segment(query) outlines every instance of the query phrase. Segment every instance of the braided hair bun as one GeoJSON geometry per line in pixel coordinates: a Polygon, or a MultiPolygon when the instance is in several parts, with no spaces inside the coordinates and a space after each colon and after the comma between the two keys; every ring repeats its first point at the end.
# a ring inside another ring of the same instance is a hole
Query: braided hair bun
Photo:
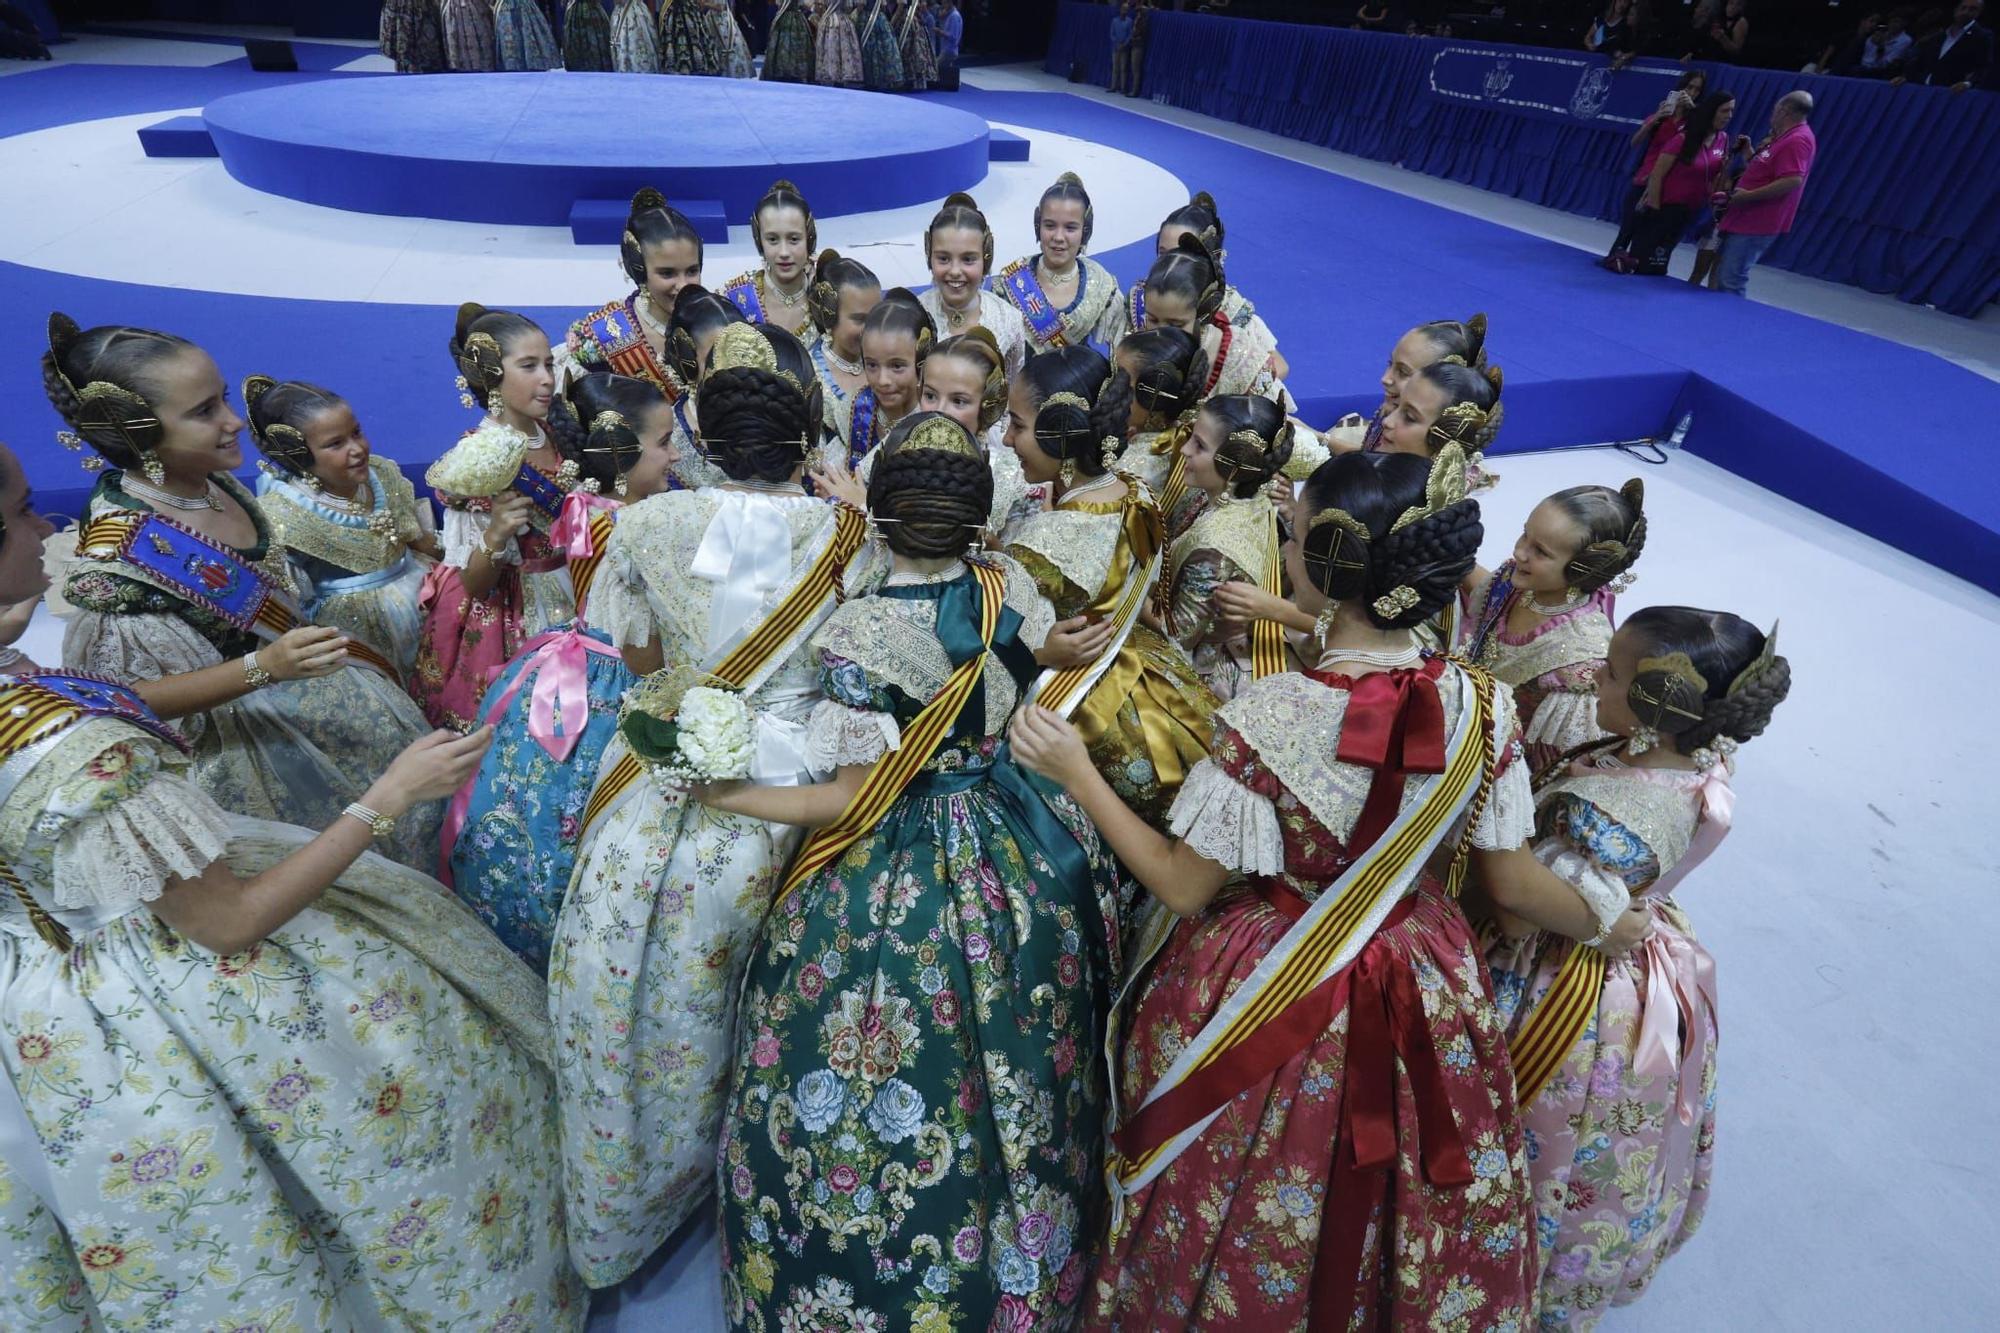
{"type": "Polygon", "coordinates": [[[657,189],[645,186],[634,196],[620,243],[621,264],[628,278],[638,287],[646,286],[645,248],[680,241],[693,244],[697,268],[704,255],[704,245],[699,232],[683,214],[671,206],[657,189]]]}
{"type": "Polygon", "coordinates": [[[1210,399],[1201,409],[1221,428],[1222,441],[1215,451],[1215,467],[1238,499],[1253,496],[1282,471],[1294,451],[1293,423],[1275,403],[1257,395],[1228,395],[1210,399]]]}
{"type": "Polygon", "coordinates": [[[992,503],[993,479],[988,459],[959,423],[939,412],[917,412],[898,422],[881,448],[867,490],[868,509],[892,552],[915,558],[931,558],[963,552],[981,540],[992,503]]]}
{"type": "Polygon", "coordinates": [[[1088,246],[1094,229],[1094,209],[1089,195],[1080,177],[1071,172],[1064,172],[1041,196],[1034,210],[1033,217],[1035,232],[1039,239],[1043,211],[1046,205],[1055,201],[1070,201],[1082,206],[1081,238],[1080,249],[1088,246]]]}
{"type": "Polygon", "coordinates": [[[1791,680],[1789,661],[1775,652],[1776,625],[1768,635],[1735,614],[1684,607],[1647,607],[1629,616],[1619,633],[1636,636],[1646,646],[1627,696],[1641,722],[1673,737],[1681,754],[1748,741],[1764,733],[1778,705],[1788,696],[1791,680]]]}
{"type": "Polygon", "coordinates": [[[468,302],[460,305],[448,347],[469,392],[482,404],[498,389],[504,376],[505,357],[518,342],[529,335],[547,336],[534,321],[514,312],[490,309],[477,303],[468,302]]]}
{"type": "Polygon", "coordinates": [[[1107,454],[1114,458],[1116,446],[1123,440],[1133,400],[1131,381],[1121,372],[1115,374],[1103,355],[1088,346],[1067,346],[1030,357],[1022,373],[1037,409],[1032,432],[1039,448],[1051,457],[1074,466],[1076,473],[1088,477],[1102,476],[1108,469],[1107,454]]]}
{"type": "Polygon", "coordinates": [[[931,352],[927,365],[946,358],[963,362],[977,371],[982,382],[978,421],[980,431],[990,430],[1005,413],[1008,389],[1004,358],[995,338],[983,325],[967,332],[944,339],[931,352]]]}
{"type": "Polygon", "coordinates": [[[288,476],[306,476],[313,472],[312,451],[305,434],[307,422],[344,404],[344,400],[329,390],[301,381],[279,382],[268,376],[254,375],[245,378],[241,391],[245,415],[253,443],[270,463],[288,476]]]}
{"type": "Polygon", "coordinates": [[[1433,461],[1398,454],[1359,452],[1338,455],[1320,466],[1308,480],[1301,498],[1307,515],[1301,540],[1307,574],[1319,590],[1334,602],[1360,602],[1369,622],[1382,629],[1407,629],[1422,623],[1450,603],[1473,566],[1483,534],[1478,503],[1464,497],[1464,456],[1454,445],[1433,461]]]}
{"type": "Polygon", "coordinates": [[[838,322],[841,293],[850,288],[880,290],[880,281],[872,271],[858,261],[844,257],[829,247],[818,255],[814,270],[814,278],[807,291],[808,314],[814,329],[823,334],[832,335],[838,322]]]}
{"type": "Polygon", "coordinates": [[[1208,380],[1209,368],[1200,340],[1182,329],[1166,326],[1130,333],[1118,343],[1114,362],[1129,372],[1134,400],[1151,417],[1173,420],[1195,405],[1208,380]]]}
{"type": "Polygon", "coordinates": [[[1643,481],[1635,476],[1617,490],[1602,486],[1577,486],[1558,492],[1547,499],[1584,534],[1575,555],[1566,562],[1564,572],[1570,587],[1587,594],[1623,578],[1642,554],[1647,536],[1643,481]]]}
{"type": "Polygon", "coordinates": [[[795,208],[803,215],[806,232],[806,247],[809,253],[819,249],[816,223],[811,206],[795,185],[787,179],[780,179],[774,183],[753,209],[753,240],[757,252],[761,257],[764,252],[762,218],[766,211],[795,208]]]}
{"type": "Polygon", "coordinates": [[[822,422],[822,390],[806,348],[795,335],[774,325],[752,325],[739,321],[724,329],[714,345],[710,368],[697,389],[696,403],[703,454],[734,481],[788,482],[819,441],[822,422]]]}
{"type": "Polygon", "coordinates": [[[1487,315],[1479,312],[1465,321],[1449,320],[1433,321],[1418,325],[1415,330],[1438,348],[1438,359],[1477,369],[1486,363],[1485,344],[1488,326],[1487,315]]]}
{"type": "Polygon", "coordinates": [[[1441,390],[1445,402],[1436,421],[1429,429],[1426,444],[1433,458],[1446,443],[1457,443],[1470,452],[1482,452],[1496,440],[1505,413],[1500,401],[1503,379],[1499,366],[1485,363],[1475,368],[1453,361],[1438,361],[1418,372],[1418,377],[1441,390]]]}
{"type": "Polygon", "coordinates": [[[1200,238],[1213,254],[1221,256],[1225,242],[1225,231],[1216,203],[1206,190],[1195,194],[1189,203],[1169,213],[1163,222],[1161,230],[1171,227],[1183,228],[1200,238]]]}
{"type": "Polygon", "coordinates": [[[580,484],[595,493],[621,493],[620,480],[640,458],[645,447],[639,431],[646,415],[667,403],[659,388],[648,381],[607,372],[597,372],[572,380],[567,390],[568,404],[582,436],[577,456],[581,475],[580,484]]]}
{"type": "Polygon", "coordinates": [[[731,301],[697,284],[688,284],[678,292],[666,336],[666,348],[683,383],[697,384],[704,372],[699,353],[700,340],[731,324],[747,322],[741,310],[731,301]]]}
{"type": "Polygon", "coordinates": [[[993,264],[995,248],[993,233],[985,216],[971,195],[963,192],[955,192],[946,198],[923,233],[926,258],[933,253],[935,234],[943,230],[963,229],[978,232],[982,238],[983,270],[990,272],[993,264]]]}
{"type": "Polygon", "coordinates": [[[163,362],[195,345],[175,335],[130,326],[100,326],[84,331],[69,317],[56,311],[48,319],[48,349],[42,358],[43,386],[51,404],[71,430],[116,468],[131,468],[165,436],[155,404],[165,395],[158,373],[163,362]]]}
{"type": "Polygon", "coordinates": [[[1192,233],[1181,236],[1174,248],[1157,257],[1144,283],[1149,303],[1162,294],[1179,297],[1191,304],[1197,321],[1208,322],[1221,308],[1228,288],[1220,256],[1198,236],[1192,233]]]}

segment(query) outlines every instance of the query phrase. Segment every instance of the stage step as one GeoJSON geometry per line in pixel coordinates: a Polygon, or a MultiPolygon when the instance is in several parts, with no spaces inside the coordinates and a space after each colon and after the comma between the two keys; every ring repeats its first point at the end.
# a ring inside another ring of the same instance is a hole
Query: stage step
{"type": "MultiPolygon", "coordinates": [[[[630,199],[579,199],[572,204],[568,220],[574,243],[580,245],[618,245],[630,211],[630,199]]],[[[723,204],[717,200],[673,200],[670,204],[687,218],[705,243],[726,244],[729,238],[727,220],[723,204]]]]}
{"type": "Polygon", "coordinates": [[[195,114],[173,117],[139,129],[138,136],[146,156],[158,158],[194,158],[219,156],[202,115],[195,114]]]}
{"type": "Polygon", "coordinates": [[[1025,162],[1030,160],[1030,142],[1026,137],[995,127],[989,127],[989,160],[996,162],[1025,162]]]}

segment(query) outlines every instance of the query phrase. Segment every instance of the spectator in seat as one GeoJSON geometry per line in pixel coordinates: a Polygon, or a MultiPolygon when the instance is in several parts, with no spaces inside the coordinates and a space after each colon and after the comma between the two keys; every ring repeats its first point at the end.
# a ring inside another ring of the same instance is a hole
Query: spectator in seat
{"type": "Polygon", "coordinates": [[[1816,151],[1816,139],[1808,121],[1814,105],[1811,94],[1800,89],[1781,97],[1771,112],[1771,139],[1756,153],[1738,181],[1719,227],[1721,238],[1717,266],[1719,289],[1740,296],[1746,294],[1749,272],[1779,236],[1791,230],[1816,151]]]}
{"type": "Polygon", "coordinates": [[[1632,0],[1611,0],[1603,14],[1592,21],[1583,38],[1583,49],[1613,57],[1630,46],[1632,35],[1632,0]]]}
{"type": "Polygon", "coordinates": [[[1837,72],[1862,77],[1889,78],[1898,73],[1911,55],[1915,43],[1908,30],[1911,17],[1909,9],[1899,9],[1889,14],[1886,20],[1863,42],[1860,56],[1854,66],[1837,72]]]}
{"type": "MultiPolygon", "coordinates": [[[[1985,84],[1993,70],[1995,42],[1993,32],[1979,23],[1983,10],[1983,0],[1958,0],[1951,24],[1941,32],[1919,44],[1911,59],[1907,76],[1909,81],[1936,86],[1948,86],[1957,94],[1976,84],[1985,84]]],[[[1905,78],[1899,77],[1892,81],[1900,85],[1905,78]]]]}
{"type": "Polygon", "coordinates": [[[1706,6],[1697,6],[1694,27],[1694,40],[1688,52],[1681,58],[1685,61],[1704,60],[1719,63],[1739,63],[1748,45],[1750,28],[1747,12],[1747,0],[1727,0],[1722,13],[1702,22],[1706,6]]]}

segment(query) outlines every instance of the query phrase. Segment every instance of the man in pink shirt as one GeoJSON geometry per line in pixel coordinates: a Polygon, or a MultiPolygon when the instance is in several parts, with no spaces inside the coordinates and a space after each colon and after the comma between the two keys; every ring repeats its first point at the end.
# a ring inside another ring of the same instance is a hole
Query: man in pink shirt
{"type": "Polygon", "coordinates": [[[1816,151],[1816,138],[1807,122],[1813,107],[1812,95],[1802,90],[1789,93],[1778,100],[1771,113],[1771,137],[1743,172],[1719,226],[1721,237],[1717,263],[1719,290],[1743,296],[1746,292],[1749,272],[1779,236],[1791,230],[1816,151]]]}

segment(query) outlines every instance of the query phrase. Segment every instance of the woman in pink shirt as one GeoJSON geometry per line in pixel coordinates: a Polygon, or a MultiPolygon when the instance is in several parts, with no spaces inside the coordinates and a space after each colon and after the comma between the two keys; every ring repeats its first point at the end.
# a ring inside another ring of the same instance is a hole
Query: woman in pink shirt
{"type": "Polygon", "coordinates": [[[1642,122],[1632,136],[1631,146],[1642,149],[1642,156],[1620,210],[1621,228],[1609,252],[1599,263],[1605,267],[1613,267],[1617,255],[1628,253],[1638,220],[1638,206],[1653,167],[1666,144],[1682,133],[1687,115],[1705,93],[1707,76],[1703,70],[1688,70],[1655,111],[1642,122]]]}
{"type": "Polygon", "coordinates": [[[1734,94],[1719,92],[1704,97],[1687,118],[1682,134],[1664,144],[1645,186],[1639,208],[1629,268],[1620,269],[1653,276],[1665,275],[1673,252],[1692,219],[1726,184],[1725,169],[1729,145],[1727,130],[1735,105],[1734,94]]]}

